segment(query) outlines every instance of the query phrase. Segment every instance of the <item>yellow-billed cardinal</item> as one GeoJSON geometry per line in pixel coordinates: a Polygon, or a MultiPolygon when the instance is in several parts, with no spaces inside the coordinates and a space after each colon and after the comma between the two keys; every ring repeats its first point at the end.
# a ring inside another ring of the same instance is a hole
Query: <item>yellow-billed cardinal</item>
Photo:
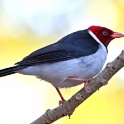
{"type": "MultiPolygon", "coordinates": [[[[106,60],[107,54],[107,47],[111,40],[115,38],[117,38],[124,37],[124,35],[120,33],[115,32],[107,28],[98,26],[90,26],[88,29],[77,31],[67,35],[55,43],[47,46],[36,51],[35,51],[21,61],[16,63],[15,66],[7,68],[0,70],[0,77],[16,73],[19,73],[27,75],[33,75],[52,84],[55,87],[59,94],[63,102],[64,100],[58,88],[63,88],[75,86],[80,84],[84,82],[86,84],[91,79],[100,72],[106,60]]],[[[86,85],[85,85],[85,89],[87,89],[86,85]]]]}

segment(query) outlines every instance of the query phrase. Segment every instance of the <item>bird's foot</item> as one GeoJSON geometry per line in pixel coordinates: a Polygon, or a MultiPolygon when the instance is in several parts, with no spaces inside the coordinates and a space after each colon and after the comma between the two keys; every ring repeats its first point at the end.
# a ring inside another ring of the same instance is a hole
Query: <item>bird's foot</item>
{"type": "Polygon", "coordinates": [[[59,106],[63,104],[64,104],[65,100],[66,101],[63,97],[60,91],[57,87],[55,87],[61,99],[59,102],[59,106]]]}
{"type": "Polygon", "coordinates": [[[63,103],[67,101],[65,100],[60,100],[59,102],[59,106],[61,106],[63,104],[65,104],[63,103]]]}
{"type": "Polygon", "coordinates": [[[84,82],[84,87],[85,91],[90,92],[90,90],[88,86],[88,84],[90,80],[86,81],[88,82],[84,82]]]}
{"type": "Polygon", "coordinates": [[[84,89],[88,92],[90,92],[90,90],[87,85],[88,85],[88,84],[90,80],[89,79],[85,79],[74,77],[69,77],[66,79],[70,80],[82,82],[84,83],[84,89]]]}

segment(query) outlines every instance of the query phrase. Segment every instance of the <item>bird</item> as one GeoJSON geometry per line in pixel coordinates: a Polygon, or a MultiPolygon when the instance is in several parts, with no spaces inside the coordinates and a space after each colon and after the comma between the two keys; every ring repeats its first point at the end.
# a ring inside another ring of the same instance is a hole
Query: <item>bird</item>
{"type": "Polygon", "coordinates": [[[76,86],[81,84],[84,83],[84,87],[87,92],[87,85],[89,81],[99,73],[102,69],[107,57],[108,52],[107,48],[109,44],[113,39],[118,38],[124,37],[124,34],[112,31],[112,30],[105,27],[93,25],[86,29],[73,32],[65,36],[56,42],[54,43],[39,49],[33,52],[18,62],[13,66],[6,68],[0,70],[0,77],[1,77],[17,73],[25,75],[30,75],[35,76],[40,79],[50,83],[55,87],[61,99],[60,104],[64,104],[65,100],[60,91],[59,88],[66,88],[76,86]]]}

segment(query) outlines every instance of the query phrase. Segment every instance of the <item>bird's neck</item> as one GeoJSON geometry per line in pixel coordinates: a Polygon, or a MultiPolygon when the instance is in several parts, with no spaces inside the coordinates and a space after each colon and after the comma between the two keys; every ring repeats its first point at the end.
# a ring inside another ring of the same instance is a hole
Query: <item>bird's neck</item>
{"type": "Polygon", "coordinates": [[[99,46],[103,48],[102,49],[106,52],[108,52],[107,48],[108,47],[104,45],[95,35],[92,31],[88,30],[88,32],[92,37],[92,38],[101,45],[99,46]]]}

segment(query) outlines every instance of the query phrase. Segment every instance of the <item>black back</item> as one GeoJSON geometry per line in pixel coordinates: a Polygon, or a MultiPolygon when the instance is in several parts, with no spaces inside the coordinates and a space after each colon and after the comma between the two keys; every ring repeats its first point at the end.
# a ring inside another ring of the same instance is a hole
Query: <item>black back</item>
{"type": "Polygon", "coordinates": [[[99,48],[99,43],[92,38],[90,34],[89,34],[87,29],[85,30],[83,30],[72,33],[64,37],[57,42],[53,44],[47,46],[36,51],[35,51],[28,56],[26,57],[21,61],[15,64],[20,65],[29,66],[38,64],[47,63],[53,63],[68,60],[81,57],[83,56],[87,56],[95,53],[99,48]]]}

